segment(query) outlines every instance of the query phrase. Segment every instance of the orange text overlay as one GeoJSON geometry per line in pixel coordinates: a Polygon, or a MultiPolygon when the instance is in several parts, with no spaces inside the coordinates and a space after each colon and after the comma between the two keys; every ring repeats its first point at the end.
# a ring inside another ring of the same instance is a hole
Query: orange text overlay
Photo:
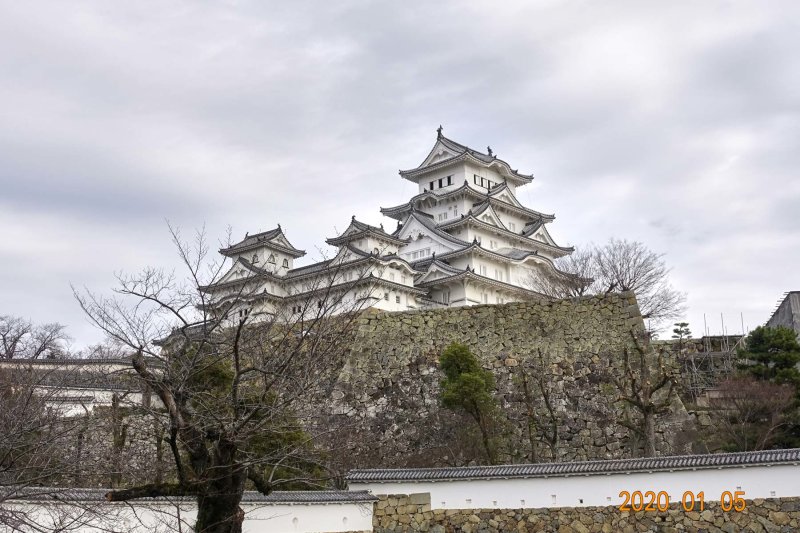
{"type": "MultiPolygon", "coordinates": [[[[656,492],[652,491],[643,492],[639,491],[621,491],[618,496],[624,500],[618,509],[624,512],[655,511],[666,512],[674,499],[665,491],[656,492]]],[[[732,511],[741,512],[747,507],[744,499],[745,491],[723,491],[719,498],[720,506],[724,512],[732,511]]],[[[703,511],[705,507],[705,492],[699,492],[685,491],[680,498],[681,505],[684,511],[703,511]]]]}

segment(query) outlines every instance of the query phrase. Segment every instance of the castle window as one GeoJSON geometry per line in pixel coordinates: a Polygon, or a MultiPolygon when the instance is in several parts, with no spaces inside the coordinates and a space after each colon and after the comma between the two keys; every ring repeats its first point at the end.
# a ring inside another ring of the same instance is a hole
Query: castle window
{"type": "Polygon", "coordinates": [[[389,273],[389,279],[390,281],[394,281],[395,280],[395,276],[394,273],[389,273]]]}
{"type": "Polygon", "coordinates": [[[452,185],[452,175],[448,175],[450,176],[447,176],[447,184],[448,186],[452,185]]]}
{"type": "Polygon", "coordinates": [[[288,259],[283,259],[283,263],[282,264],[283,268],[287,268],[289,267],[288,263],[288,259]]]}
{"type": "Polygon", "coordinates": [[[268,263],[275,264],[275,258],[274,254],[270,254],[268,259],[268,263]]]}
{"type": "Polygon", "coordinates": [[[509,222],[508,225],[510,230],[512,231],[516,231],[516,224],[512,222],[509,222]]]}
{"type": "Polygon", "coordinates": [[[431,181],[429,185],[429,188],[431,191],[434,190],[434,181],[431,181]]]}
{"type": "Polygon", "coordinates": [[[384,294],[384,300],[388,301],[389,299],[389,294],[390,293],[386,292],[384,294]]]}
{"type": "Polygon", "coordinates": [[[251,262],[254,264],[258,263],[259,261],[259,259],[258,254],[253,254],[251,262]]]}
{"type": "Polygon", "coordinates": [[[400,304],[401,298],[398,294],[397,296],[396,294],[395,299],[396,304],[400,304]]]}
{"type": "Polygon", "coordinates": [[[438,188],[442,188],[443,186],[443,178],[439,178],[438,181],[438,188]]]}

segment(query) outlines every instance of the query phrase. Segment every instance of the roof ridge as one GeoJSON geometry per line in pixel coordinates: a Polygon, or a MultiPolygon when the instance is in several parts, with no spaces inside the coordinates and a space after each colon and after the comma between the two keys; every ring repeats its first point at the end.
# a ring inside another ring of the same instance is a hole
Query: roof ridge
{"type": "Polygon", "coordinates": [[[353,481],[433,480],[497,477],[542,477],[555,475],[592,474],[605,474],[616,471],[693,469],[698,468],[740,467],[744,465],[754,465],[784,463],[800,463],[800,448],[712,454],[678,455],[623,459],[602,459],[564,463],[513,464],[411,469],[357,469],[349,471],[345,479],[353,481]],[[425,474],[435,474],[426,477],[425,474]]]}

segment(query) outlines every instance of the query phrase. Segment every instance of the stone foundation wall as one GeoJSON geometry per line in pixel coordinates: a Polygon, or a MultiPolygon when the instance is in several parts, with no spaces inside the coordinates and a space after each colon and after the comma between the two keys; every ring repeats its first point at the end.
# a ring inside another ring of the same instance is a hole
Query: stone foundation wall
{"type": "MultiPolygon", "coordinates": [[[[487,462],[474,431],[472,419],[439,407],[440,373],[437,357],[451,342],[465,343],[496,376],[496,393],[504,425],[500,430],[509,444],[501,460],[507,462],[563,461],[631,457],[638,444],[629,440],[629,431],[617,422],[630,415],[618,401],[618,395],[606,374],[609,363],[615,365],[621,360],[623,348],[631,344],[630,330],[641,332],[644,325],[632,292],[551,302],[539,301],[397,313],[378,313],[361,317],[354,343],[329,398],[322,400],[328,413],[347,429],[342,469],[365,467],[440,466],[487,462]],[[544,432],[555,424],[557,441],[548,443],[544,432]],[[549,393],[553,417],[543,399],[542,387],[549,393]],[[529,380],[529,398],[524,397],[523,376],[529,380]]],[[[671,413],[659,419],[657,430],[658,448],[661,453],[684,454],[691,439],[684,430],[692,424],[682,404],[677,398],[671,413]]]]}
{"type": "Polygon", "coordinates": [[[158,483],[174,479],[175,470],[168,444],[163,438],[166,431],[164,422],[160,425],[151,417],[136,409],[124,408],[118,417],[114,417],[110,407],[98,407],[90,414],[69,419],[67,423],[76,424],[78,429],[71,431],[69,440],[64,447],[64,457],[73,466],[65,471],[58,481],[68,486],[114,488],[146,483],[158,483]]]}
{"type": "MultiPolygon", "coordinates": [[[[639,445],[622,422],[637,415],[618,401],[619,394],[610,382],[609,372],[622,375],[619,365],[624,348],[631,349],[631,331],[642,332],[643,323],[633,294],[625,293],[550,302],[539,301],[398,313],[366,313],[359,321],[345,359],[330,362],[334,375],[324,394],[308,402],[309,418],[327,426],[319,447],[328,450],[333,469],[343,474],[351,468],[445,466],[487,463],[475,422],[465,415],[441,408],[439,398],[441,374],[438,357],[451,342],[465,343],[496,378],[495,397],[500,408],[500,424],[496,431],[503,441],[501,462],[542,462],[621,458],[635,456],[639,445]],[[555,441],[547,442],[547,430],[555,426],[555,441]],[[543,398],[543,389],[549,395],[552,414],[543,398]],[[528,379],[529,394],[526,398],[522,379],[528,379]]],[[[106,463],[126,480],[152,480],[156,437],[152,420],[139,420],[134,413],[125,417],[126,440],[115,454],[108,415],[94,417],[80,450],[83,464],[106,463]]],[[[660,454],[688,453],[694,422],[676,396],[669,413],[659,416],[656,427],[657,447],[660,454]]],[[[95,468],[78,476],[81,484],[108,483],[108,476],[97,476],[95,468]]],[[[164,479],[169,479],[171,462],[168,450],[162,450],[164,479]]]]}
{"type": "Polygon", "coordinates": [[[378,533],[398,533],[419,532],[442,533],[534,532],[585,533],[616,533],[701,531],[730,533],[743,532],[791,533],[800,530],[800,498],[778,498],[747,500],[745,511],[722,511],[718,502],[706,502],[704,512],[685,512],[679,504],[673,503],[667,512],[620,512],[616,506],[542,509],[431,509],[429,493],[421,494],[379,496],[373,516],[373,532],[378,533]]]}

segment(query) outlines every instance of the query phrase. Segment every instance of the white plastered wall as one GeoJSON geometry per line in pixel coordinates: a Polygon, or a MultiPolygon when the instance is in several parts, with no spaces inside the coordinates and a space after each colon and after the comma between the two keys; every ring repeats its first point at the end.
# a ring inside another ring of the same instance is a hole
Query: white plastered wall
{"type": "Polygon", "coordinates": [[[661,472],[517,479],[465,480],[456,481],[384,483],[350,483],[350,490],[369,490],[373,495],[396,494],[430,493],[432,509],[531,508],[597,506],[618,505],[622,504],[621,491],[642,491],[667,492],[671,502],[680,502],[685,491],[695,493],[704,492],[704,501],[719,501],[723,491],[744,491],[744,498],[800,497],[800,465],[777,465],[661,472]]]}
{"type": "Polygon", "coordinates": [[[430,182],[434,181],[434,187],[433,192],[444,192],[455,189],[462,185],[465,179],[465,170],[464,165],[452,166],[436,171],[425,174],[418,178],[419,193],[430,190],[430,182]],[[446,185],[446,180],[447,176],[452,176],[451,185],[446,185]],[[443,179],[443,185],[440,189],[438,182],[439,179],[443,179]]]}
{"type": "MultiPolygon", "coordinates": [[[[130,507],[126,504],[80,502],[76,505],[35,502],[20,502],[9,505],[12,510],[25,512],[30,520],[46,530],[56,530],[60,522],[68,523],[73,520],[76,527],[67,529],[71,533],[95,533],[113,531],[124,531],[128,533],[155,533],[179,531],[176,527],[180,521],[183,531],[189,531],[196,517],[196,506],[186,501],[179,506],[161,503],[130,501],[130,507]]],[[[241,506],[245,513],[242,533],[311,533],[315,532],[334,533],[372,530],[372,502],[326,503],[271,504],[243,502],[241,506]]]]}

